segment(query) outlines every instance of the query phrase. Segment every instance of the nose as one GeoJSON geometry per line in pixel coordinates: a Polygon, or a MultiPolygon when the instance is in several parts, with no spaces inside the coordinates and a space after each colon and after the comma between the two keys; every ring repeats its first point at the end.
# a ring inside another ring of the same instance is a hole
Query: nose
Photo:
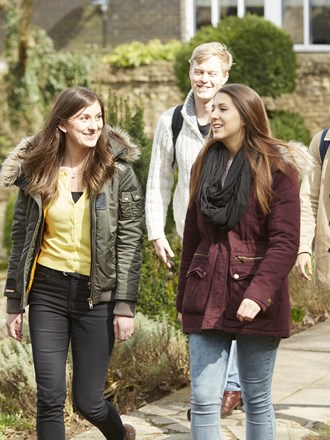
{"type": "Polygon", "coordinates": [[[209,76],[207,72],[203,72],[202,77],[201,75],[201,80],[205,82],[207,82],[209,80],[209,76]]]}
{"type": "Polygon", "coordinates": [[[211,120],[218,119],[220,114],[218,109],[216,108],[215,107],[211,113],[211,120]]]}
{"type": "Polygon", "coordinates": [[[97,121],[95,119],[91,118],[89,121],[89,129],[96,130],[97,130],[98,126],[97,121]]]}

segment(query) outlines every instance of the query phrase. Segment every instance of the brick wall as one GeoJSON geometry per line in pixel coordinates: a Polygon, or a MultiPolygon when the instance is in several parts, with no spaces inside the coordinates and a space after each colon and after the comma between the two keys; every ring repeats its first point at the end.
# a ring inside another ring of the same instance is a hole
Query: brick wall
{"type": "Polygon", "coordinates": [[[98,6],[93,6],[91,0],[58,0],[54,1],[34,0],[33,23],[45,29],[53,40],[57,48],[78,49],[95,46],[102,47],[105,33],[108,46],[115,46],[119,44],[134,41],[146,42],[157,37],[164,42],[174,38],[180,39],[180,0],[110,0],[105,22],[98,6]]]}

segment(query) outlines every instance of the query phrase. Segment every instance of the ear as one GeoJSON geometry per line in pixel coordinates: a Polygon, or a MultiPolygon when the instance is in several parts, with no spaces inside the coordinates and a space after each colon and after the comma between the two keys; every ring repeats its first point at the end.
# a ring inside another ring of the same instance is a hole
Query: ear
{"type": "Polygon", "coordinates": [[[222,85],[225,85],[228,80],[229,76],[229,75],[228,71],[225,75],[224,73],[222,85]]]}
{"type": "Polygon", "coordinates": [[[61,124],[59,126],[58,124],[58,129],[62,131],[64,133],[68,132],[67,131],[66,127],[64,126],[66,125],[61,124]]]}

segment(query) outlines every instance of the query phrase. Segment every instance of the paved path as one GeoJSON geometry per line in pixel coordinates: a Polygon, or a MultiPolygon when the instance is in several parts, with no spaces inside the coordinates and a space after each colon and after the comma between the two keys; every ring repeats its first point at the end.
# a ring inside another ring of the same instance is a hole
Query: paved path
{"type": "MultiPolygon", "coordinates": [[[[277,440],[293,440],[317,438],[322,427],[327,429],[327,435],[320,438],[330,440],[330,319],[281,342],[278,354],[273,384],[273,400],[275,408],[277,421],[277,440]]],[[[137,431],[137,440],[190,440],[189,423],[186,418],[186,411],[189,406],[190,389],[187,387],[151,404],[145,406],[136,411],[123,416],[124,421],[133,424],[137,431]]],[[[245,418],[243,411],[235,411],[233,415],[222,420],[222,440],[245,440],[244,422],[245,418]]],[[[103,436],[97,429],[92,429],[70,440],[104,440],[103,436]]]]}

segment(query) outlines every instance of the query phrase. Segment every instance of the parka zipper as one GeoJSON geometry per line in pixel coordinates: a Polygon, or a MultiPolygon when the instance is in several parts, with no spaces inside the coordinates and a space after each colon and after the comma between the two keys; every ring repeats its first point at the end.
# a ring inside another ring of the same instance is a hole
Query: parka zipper
{"type": "Polygon", "coordinates": [[[242,262],[254,260],[260,260],[264,258],[263,256],[253,256],[255,257],[249,256],[243,256],[239,255],[235,257],[237,258],[236,259],[240,260],[242,262]]]}
{"type": "Polygon", "coordinates": [[[95,210],[94,209],[95,199],[96,198],[92,197],[90,203],[90,212],[91,230],[90,234],[91,246],[90,245],[91,251],[91,257],[90,276],[90,280],[88,283],[88,285],[90,293],[89,297],[87,298],[89,309],[93,309],[94,305],[93,306],[92,291],[92,282],[94,275],[94,263],[95,259],[94,254],[95,234],[94,235],[95,223],[95,218],[94,214],[95,210]]]}

